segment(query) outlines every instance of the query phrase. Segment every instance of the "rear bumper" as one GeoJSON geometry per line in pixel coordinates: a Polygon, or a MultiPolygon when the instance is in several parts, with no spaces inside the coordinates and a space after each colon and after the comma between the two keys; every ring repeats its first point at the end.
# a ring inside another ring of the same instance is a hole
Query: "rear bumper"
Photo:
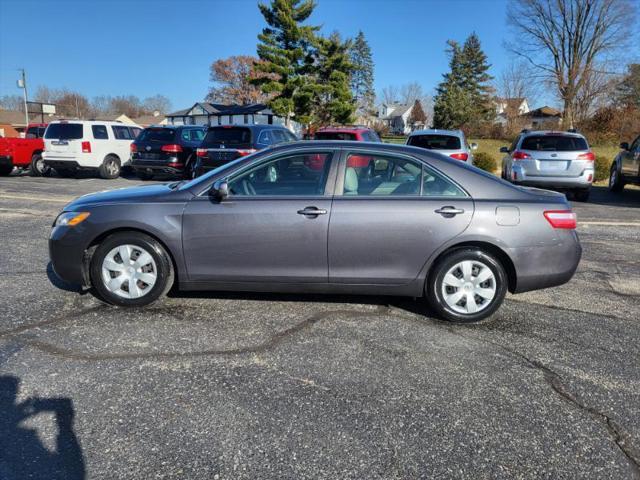
{"type": "Polygon", "coordinates": [[[549,187],[563,189],[577,189],[575,188],[587,189],[591,187],[594,176],[594,169],[585,169],[580,176],[574,177],[552,176],[538,176],[526,173],[523,167],[518,165],[513,165],[512,168],[511,180],[514,184],[526,186],[549,187]]]}
{"type": "Polygon", "coordinates": [[[72,170],[86,169],[88,170],[97,168],[95,167],[84,167],[80,166],[78,162],[74,160],[62,160],[44,159],[44,164],[55,169],[72,170]]]}
{"type": "Polygon", "coordinates": [[[136,171],[160,173],[180,173],[184,171],[184,164],[181,162],[169,162],[162,160],[152,161],[146,160],[142,161],[140,160],[131,160],[127,165],[136,171]]]}
{"type": "Polygon", "coordinates": [[[561,285],[568,282],[573,276],[581,259],[582,249],[576,232],[572,230],[559,232],[558,239],[555,244],[538,247],[528,247],[508,249],[508,253],[514,262],[517,278],[516,287],[513,293],[518,293],[561,285]]]}

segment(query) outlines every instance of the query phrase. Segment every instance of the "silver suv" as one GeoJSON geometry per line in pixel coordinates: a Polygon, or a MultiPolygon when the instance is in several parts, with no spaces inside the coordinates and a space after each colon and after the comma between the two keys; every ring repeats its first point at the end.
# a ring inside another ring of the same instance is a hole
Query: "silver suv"
{"type": "Polygon", "coordinates": [[[510,147],[502,147],[499,151],[507,154],[502,160],[502,177],[515,184],[556,189],[566,191],[572,191],[576,200],[581,201],[587,201],[594,177],[595,156],[591,150],[585,137],[572,131],[565,132],[553,131],[533,131],[523,130],[515,140],[510,147]]]}
{"type": "Polygon", "coordinates": [[[472,151],[478,147],[474,142],[468,146],[464,134],[461,130],[447,130],[429,129],[427,130],[418,130],[411,133],[407,139],[406,144],[417,147],[423,148],[440,153],[455,159],[463,161],[471,165],[473,164],[473,158],[472,151]]]}

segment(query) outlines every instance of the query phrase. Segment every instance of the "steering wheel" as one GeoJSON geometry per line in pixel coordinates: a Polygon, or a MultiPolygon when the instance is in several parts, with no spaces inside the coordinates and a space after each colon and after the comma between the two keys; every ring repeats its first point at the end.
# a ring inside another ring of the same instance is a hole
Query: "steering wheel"
{"type": "Polygon", "coordinates": [[[252,184],[247,180],[243,178],[242,183],[242,184],[245,195],[250,196],[254,196],[256,195],[256,191],[252,184]]]}

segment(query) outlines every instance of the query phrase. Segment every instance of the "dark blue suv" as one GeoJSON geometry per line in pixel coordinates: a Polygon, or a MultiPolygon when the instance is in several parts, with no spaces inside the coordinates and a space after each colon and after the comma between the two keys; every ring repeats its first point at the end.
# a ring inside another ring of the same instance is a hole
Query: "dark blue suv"
{"type": "Polygon", "coordinates": [[[204,140],[197,150],[197,163],[194,169],[194,176],[198,176],[210,170],[230,162],[240,157],[245,156],[272,145],[299,140],[288,128],[274,125],[226,125],[208,127],[204,140]]]}
{"type": "Polygon", "coordinates": [[[196,151],[205,136],[206,127],[193,125],[172,125],[168,126],[156,126],[145,128],[131,145],[131,158],[129,164],[139,178],[144,180],[151,179],[154,174],[177,174],[187,178],[193,178],[196,164],[196,151]]]}

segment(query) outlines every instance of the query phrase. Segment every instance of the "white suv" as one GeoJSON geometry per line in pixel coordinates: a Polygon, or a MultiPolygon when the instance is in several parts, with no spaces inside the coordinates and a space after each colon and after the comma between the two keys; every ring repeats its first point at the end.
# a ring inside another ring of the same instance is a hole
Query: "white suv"
{"type": "Polygon", "coordinates": [[[136,125],[126,125],[120,122],[106,121],[99,121],[63,120],[51,122],[46,129],[44,136],[45,149],[43,153],[43,159],[45,164],[55,169],[60,176],[73,176],[79,170],[88,170],[97,171],[100,177],[107,179],[119,177],[121,165],[129,159],[130,151],[130,145],[142,129],[136,125]]]}

